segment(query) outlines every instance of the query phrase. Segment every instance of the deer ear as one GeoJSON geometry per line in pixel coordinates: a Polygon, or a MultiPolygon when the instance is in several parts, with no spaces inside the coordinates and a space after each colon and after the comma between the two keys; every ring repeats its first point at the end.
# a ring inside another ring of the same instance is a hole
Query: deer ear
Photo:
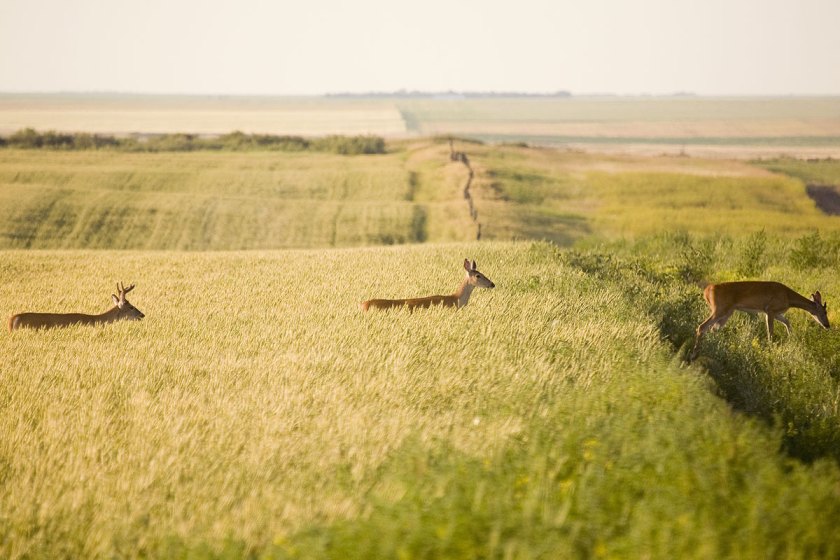
{"type": "Polygon", "coordinates": [[[473,271],[477,270],[477,266],[475,261],[473,259],[472,264],[472,269],[473,271]]]}
{"type": "Polygon", "coordinates": [[[111,297],[113,302],[115,306],[120,307],[120,301],[118,297],[116,295],[112,294],[111,297]]]}
{"type": "Polygon", "coordinates": [[[464,262],[464,266],[465,270],[470,271],[470,263],[468,259],[465,259],[464,262]]]}
{"type": "Polygon", "coordinates": [[[812,293],[812,298],[815,302],[820,303],[821,303],[821,295],[819,291],[816,291],[813,295],[812,293]]]}

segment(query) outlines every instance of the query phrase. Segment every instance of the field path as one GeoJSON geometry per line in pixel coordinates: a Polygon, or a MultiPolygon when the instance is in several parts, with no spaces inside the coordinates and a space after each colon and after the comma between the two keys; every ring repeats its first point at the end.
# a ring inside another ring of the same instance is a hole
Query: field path
{"type": "Polygon", "coordinates": [[[471,191],[471,187],[475,174],[473,167],[470,164],[469,158],[465,152],[455,150],[452,139],[451,138],[449,143],[450,149],[450,161],[456,162],[459,161],[468,169],[468,177],[465,185],[463,189],[463,196],[467,202],[470,216],[477,228],[476,239],[477,241],[481,239],[481,231],[482,225],[478,219],[478,214],[471,191]]]}

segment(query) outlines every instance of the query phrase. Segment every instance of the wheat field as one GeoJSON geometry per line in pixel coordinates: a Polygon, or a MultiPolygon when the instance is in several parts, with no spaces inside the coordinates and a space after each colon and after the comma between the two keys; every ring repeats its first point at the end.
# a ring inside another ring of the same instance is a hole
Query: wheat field
{"type": "MultiPolygon", "coordinates": [[[[108,150],[74,151],[0,150],[0,249],[75,249],[222,250],[339,247],[475,240],[478,232],[462,194],[468,173],[462,164],[450,161],[446,141],[391,142],[388,154],[356,156],[285,152],[195,152],[129,153],[108,150]]],[[[797,237],[817,229],[835,231],[837,217],[823,215],[806,193],[807,177],[774,173],[751,163],[692,158],[591,155],[579,152],[461,143],[470,154],[476,174],[471,188],[483,240],[545,239],[566,246],[588,239],[634,238],[678,229],[701,234],[769,231],[797,237]]],[[[810,166],[833,169],[830,159],[810,166]]]]}
{"type": "MultiPolygon", "coordinates": [[[[353,157],[304,153],[216,153],[212,152],[136,154],[108,151],[42,153],[23,150],[0,150],[0,246],[8,248],[82,248],[203,250],[268,249],[300,247],[379,245],[436,240],[465,240],[475,236],[462,209],[459,183],[465,174],[453,166],[435,165],[426,173],[428,145],[418,153],[403,151],[385,155],[353,157]],[[431,176],[427,182],[421,178],[424,172],[431,176]]],[[[434,149],[435,158],[445,162],[445,151],[434,149]]]]}
{"type": "Polygon", "coordinates": [[[767,558],[836,558],[840,553],[840,391],[837,330],[823,331],[799,310],[789,314],[794,334],[765,343],[763,321],[744,315],[703,340],[700,359],[688,366],[683,359],[706,310],[698,285],[705,282],[773,277],[806,294],[821,289],[835,325],[840,257],[837,217],[821,214],[804,191],[806,182],[836,182],[840,169],[834,161],[745,162],[664,157],[605,156],[558,150],[462,143],[475,171],[472,190],[484,234],[479,243],[462,194],[466,172],[443,140],[390,142],[387,155],[365,156],[264,152],[143,153],[0,150],[0,276],[0,317],[26,311],[97,313],[108,309],[116,282],[137,283],[128,299],[147,316],[140,322],[5,333],[0,344],[0,558],[767,558]],[[463,310],[361,312],[361,300],[451,293],[463,278],[463,258],[474,259],[497,288],[477,291],[463,310]]]}
{"type": "Polygon", "coordinates": [[[17,331],[5,337],[0,423],[3,557],[220,557],[475,556],[488,557],[625,556],[643,546],[654,557],[760,556],[768,549],[783,557],[835,556],[840,548],[833,526],[840,517],[840,471],[835,463],[795,464],[779,455],[775,431],[726,409],[698,370],[680,368],[648,319],[621,290],[567,265],[551,245],[522,243],[243,253],[181,253],[74,251],[3,252],[3,276],[19,278],[0,298],[3,312],[44,309],[98,311],[117,279],[138,283],[129,300],[146,314],[144,321],[46,331],[17,331]],[[361,313],[357,305],[362,299],[449,291],[460,281],[462,257],[473,257],[498,288],[475,292],[467,308],[457,311],[361,313]]]}

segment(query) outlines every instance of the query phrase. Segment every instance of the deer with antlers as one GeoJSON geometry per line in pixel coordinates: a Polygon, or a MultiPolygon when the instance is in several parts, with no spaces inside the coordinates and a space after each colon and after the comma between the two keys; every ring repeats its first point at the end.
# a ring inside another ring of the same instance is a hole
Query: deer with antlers
{"type": "Polygon", "coordinates": [[[29,312],[17,314],[10,317],[8,324],[9,331],[22,328],[46,329],[80,324],[87,325],[103,324],[126,320],[135,321],[146,317],[142,312],[127,301],[126,294],[135,288],[134,283],[126,288],[121,282],[117,287],[117,295],[112,293],[111,297],[114,304],[113,308],[99,315],[92,315],[77,313],[43,313],[29,312]]]}

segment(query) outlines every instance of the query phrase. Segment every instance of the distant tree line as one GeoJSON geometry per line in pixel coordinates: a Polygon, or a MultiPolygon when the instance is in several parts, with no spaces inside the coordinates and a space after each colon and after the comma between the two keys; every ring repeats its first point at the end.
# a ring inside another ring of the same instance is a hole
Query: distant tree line
{"type": "Polygon", "coordinates": [[[335,135],[313,138],[297,136],[258,134],[248,134],[238,131],[214,137],[205,137],[184,133],[152,135],[144,137],[117,137],[109,135],[82,133],[65,133],[53,131],[39,132],[31,128],[25,128],[5,137],[0,136],[0,147],[24,149],[86,150],[93,149],[110,149],[132,152],[176,152],[205,150],[228,151],[268,150],[285,151],[315,151],[349,155],[385,153],[385,140],[377,136],[345,136],[335,135]]]}
{"type": "Polygon", "coordinates": [[[562,90],[542,93],[534,92],[500,91],[436,91],[408,90],[402,89],[390,92],[384,91],[374,91],[357,93],[347,92],[327,93],[324,97],[331,98],[421,98],[461,98],[468,99],[501,98],[567,98],[573,96],[570,92],[562,90]]]}

